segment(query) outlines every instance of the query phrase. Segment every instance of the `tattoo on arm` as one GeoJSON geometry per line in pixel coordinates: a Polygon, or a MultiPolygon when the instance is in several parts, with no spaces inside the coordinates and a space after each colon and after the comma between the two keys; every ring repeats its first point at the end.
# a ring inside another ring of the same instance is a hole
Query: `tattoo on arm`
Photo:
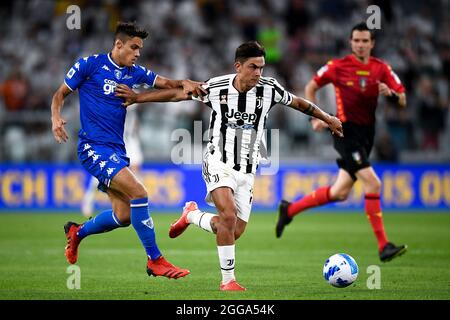
{"type": "Polygon", "coordinates": [[[311,116],[313,115],[315,110],[316,110],[316,106],[315,106],[311,103],[309,103],[307,108],[305,110],[301,111],[307,115],[311,116]]]}

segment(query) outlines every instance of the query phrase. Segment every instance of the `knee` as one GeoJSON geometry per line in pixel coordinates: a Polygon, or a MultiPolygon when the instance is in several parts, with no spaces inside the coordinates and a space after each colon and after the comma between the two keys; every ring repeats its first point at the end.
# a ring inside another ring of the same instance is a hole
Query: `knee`
{"type": "Polygon", "coordinates": [[[230,210],[226,210],[222,212],[220,220],[220,223],[222,227],[228,230],[234,231],[236,227],[237,218],[236,215],[236,210],[234,209],[230,210]]]}
{"type": "Polygon", "coordinates": [[[130,192],[130,200],[135,199],[139,199],[148,197],[148,193],[146,188],[145,187],[142,183],[138,183],[135,188],[133,188],[130,192]]]}
{"type": "Polygon", "coordinates": [[[122,221],[120,221],[121,227],[126,227],[130,226],[131,222],[129,218],[128,220],[122,221]]]}
{"type": "Polygon", "coordinates": [[[235,240],[238,240],[243,233],[244,233],[244,229],[236,229],[234,235],[235,233],[235,240]]]}
{"type": "Polygon", "coordinates": [[[114,213],[117,219],[121,226],[122,227],[128,227],[131,223],[130,214],[129,210],[120,210],[120,212],[114,213]]]}
{"type": "Polygon", "coordinates": [[[382,188],[380,179],[376,177],[375,177],[369,181],[369,182],[365,187],[365,192],[368,193],[380,194],[381,192],[381,188],[382,188]]]}
{"type": "Polygon", "coordinates": [[[348,197],[350,193],[351,189],[352,188],[346,189],[348,188],[344,188],[342,189],[336,190],[336,191],[332,193],[330,191],[330,196],[331,200],[338,201],[345,201],[348,197]]]}

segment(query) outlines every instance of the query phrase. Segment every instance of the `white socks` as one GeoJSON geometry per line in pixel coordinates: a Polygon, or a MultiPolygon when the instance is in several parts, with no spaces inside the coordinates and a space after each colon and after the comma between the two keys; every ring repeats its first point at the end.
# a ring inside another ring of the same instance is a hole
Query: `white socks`
{"type": "MultiPolygon", "coordinates": [[[[222,283],[227,283],[231,280],[235,279],[234,273],[235,259],[235,245],[217,246],[220,265],[221,269],[222,277],[222,283]]],[[[206,231],[213,233],[211,225],[211,219],[217,215],[205,212],[199,210],[195,210],[188,213],[187,218],[188,222],[197,226],[201,228],[206,231]]]]}
{"type": "Polygon", "coordinates": [[[234,273],[235,261],[235,245],[233,244],[234,245],[218,246],[217,245],[218,250],[219,260],[221,269],[222,277],[222,283],[227,283],[231,280],[235,279],[234,273]]]}
{"type": "Polygon", "coordinates": [[[210,214],[212,213],[203,212],[199,210],[195,210],[188,213],[187,218],[189,223],[194,224],[206,231],[213,233],[213,231],[210,223],[212,218],[218,215],[210,214]]]}

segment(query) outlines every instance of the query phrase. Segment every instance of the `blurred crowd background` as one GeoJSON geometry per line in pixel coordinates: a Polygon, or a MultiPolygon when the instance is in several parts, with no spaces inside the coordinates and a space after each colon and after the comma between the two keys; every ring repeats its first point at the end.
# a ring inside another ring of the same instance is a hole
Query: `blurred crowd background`
{"type": "MultiPolygon", "coordinates": [[[[395,162],[450,162],[449,93],[450,65],[450,5],[448,0],[402,0],[396,1],[318,0],[314,1],[298,0],[173,0],[135,1],[131,0],[81,1],[18,0],[0,3],[0,162],[64,162],[77,161],[75,149],[79,126],[77,94],[70,95],[66,102],[63,112],[70,138],[66,145],[57,145],[51,133],[50,108],[52,95],[62,82],[66,73],[78,58],[96,53],[107,52],[112,48],[114,28],[118,20],[134,20],[149,29],[151,35],[145,42],[139,63],[166,77],[180,79],[206,80],[211,77],[233,72],[234,49],[245,40],[257,40],[265,46],[267,53],[264,75],[274,77],[295,95],[304,96],[304,87],[316,71],[330,59],[350,53],[348,40],[351,26],[368,18],[367,7],[372,4],[379,5],[382,14],[381,29],[377,33],[374,55],[387,61],[397,73],[406,87],[408,106],[402,110],[380,97],[377,112],[377,133],[373,160],[395,162]],[[73,3],[81,8],[81,30],[69,30],[65,24],[69,15],[65,10],[73,3]]],[[[194,121],[203,121],[203,128],[208,125],[210,110],[199,102],[142,105],[139,109],[141,138],[146,161],[162,161],[170,159],[171,148],[179,141],[171,141],[174,130],[184,128],[193,132],[194,121]]],[[[279,129],[280,156],[283,161],[326,161],[336,158],[330,135],[313,133],[306,116],[282,106],[277,106],[269,116],[268,128],[279,129]]],[[[320,91],[318,103],[323,109],[330,112],[335,111],[334,90],[330,85],[320,91]]],[[[198,137],[193,143],[200,144],[198,137]]]]}

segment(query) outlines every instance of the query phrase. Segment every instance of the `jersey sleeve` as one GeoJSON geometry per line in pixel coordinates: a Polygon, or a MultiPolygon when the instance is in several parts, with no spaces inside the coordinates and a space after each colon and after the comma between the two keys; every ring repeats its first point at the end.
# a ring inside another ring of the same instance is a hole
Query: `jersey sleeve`
{"type": "Polygon", "coordinates": [[[89,77],[92,73],[94,71],[97,55],[85,57],[78,60],[70,69],[67,73],[65,77],[64,82],[69,89],[73,91],[79,88],[83,81],[89,77]]]}
{"type": "Polygon", "coordinates": [[[139,71],[138,81],[136,81],[140,84],[143,84],[148,87],[152,87],[152,89],[155,85],[155,82],[158,75],[154,72],[144,67],[139,65],[137,67],[139,71]]]}
{"type": "Polygon", "coordinates": [[[384,65],[384,72],[382,80],[382,82],[386,83],[388,87],[398,93],[404,93],[405,89],[399,78],[389,65],[385,64],[384,65]]]}
{"type": "Polygon", "coordinates": [[[275,103],[279,103],[282,104],[287,105],[287,106],[291,104],[293,100],[293,96],[290,92],[286,91],[274,78],[273,84],[275,91],[274,99],[275,103]]]}
{"type": "Polygon", "coordinates": [[[321,87],[329,83],[331,83],[335,81],[336,77],[336,64],[334,61],[330,60],[323,66],[319,69],[313,78],[313,79],[317,84],[320,88],[321,87]]]}

